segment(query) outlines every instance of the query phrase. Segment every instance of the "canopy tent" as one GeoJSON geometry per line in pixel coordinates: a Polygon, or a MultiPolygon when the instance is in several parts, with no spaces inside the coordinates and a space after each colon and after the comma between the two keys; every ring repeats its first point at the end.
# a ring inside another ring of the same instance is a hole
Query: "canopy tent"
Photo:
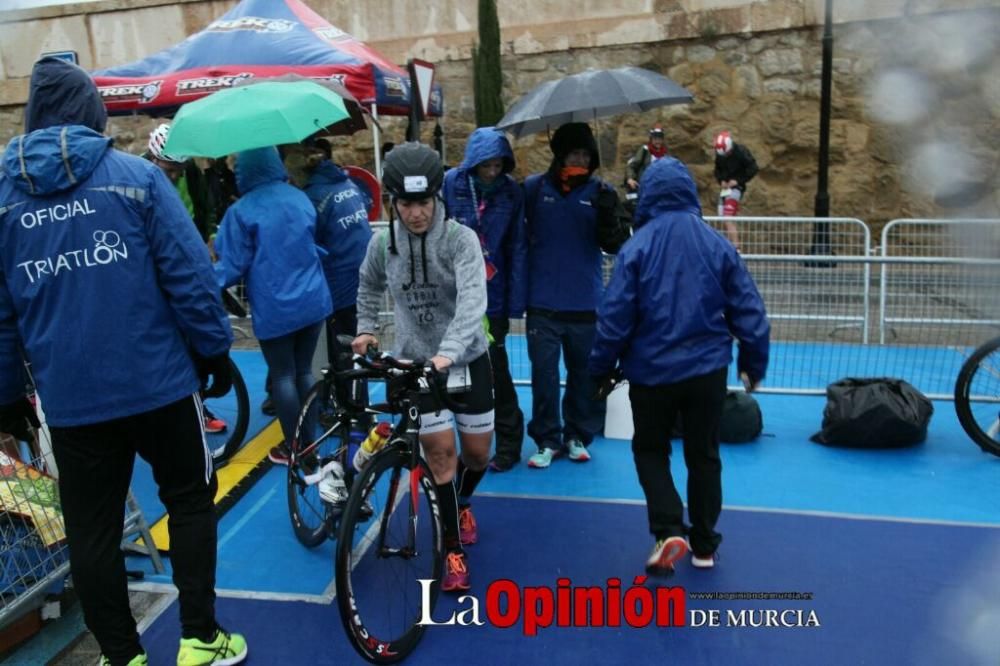
{"type": "MultiPolygon", "coordinates": [[[[181,105],[245,79],[271,77],[292,73],[303,76],[337,80],[376,116],[380,113],[405,116],[410,110],[410,82],[407,72],[352,36],[333,26],[299,0],[243,0],[223,16],[182,42],[133,63],[95,71],[93,75],[110,115],[134,114],[168,115],[181,105]]],[[[443,102],[440,86],[435,86],[430,99],[430,115],[441,115],[443,102]]]]}

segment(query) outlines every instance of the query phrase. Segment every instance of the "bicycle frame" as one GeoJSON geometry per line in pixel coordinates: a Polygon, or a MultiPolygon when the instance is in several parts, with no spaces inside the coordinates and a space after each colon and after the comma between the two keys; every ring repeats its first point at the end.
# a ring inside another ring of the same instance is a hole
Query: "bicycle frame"
{"type": "MultiPolygon", "coordinates": [[[[380,521],[377,545],[379,557],[413,557],[417,555],[415,546],[418,515],[417,501],[422,475],[419,435],[421,420],[418,403],[422,388],[420,383],[426,380],[427,370],[419,360],[409,364],[404,364],[383,353],[379,359],[386,365],[382,368],[364,357],[355,357],[360,369],[333,372],[337,379],[346,380],[365,378],[390,380],[401,376],[408,384],[399,398],[387,394],[387,403],[372,406],[365,411],[376,413],[402,413],[401,421],[394,426],[389,442],[377,456],[388,455],[408,454],[410,502],[409,511],[409,543],[401,548],[391,548],[385,545],[385,535],[391,512],[383,512],[380,521]]],[[[426,381],[427,388],[448,408],[461,408],[460,404],[453,400],[434,381],[426,381]]],[[[394,506],[399,488],[400,472],[397,467],[391,478],[387,506],[394,506]]],[[[350,493],[365,492],[362,488],[354,486],[350,493]]]]}
{"type": "MultiPolygon", "coordinates": [[[[422,470],[419,464],[419,435],[420,419],[419,408],[406,398],[404,417],[392,433],[396,435],[400,430],[404,434],[391,440],[386,449],[396,452],[408,450],[410,461],[409,489],[410,493],[409,514],[409,542],[404,548],[391,548],[385,545],[385,538],[390,512],[383,512],[380,521],[378,544],[378,557],[397,556],[407,558],[411,558],[417,555],[415,546],[418,508],[417,501],[422,470]]],[[[394,506],[399,485],[400,471],[398,467],[394,472],[390,484],[387,506],[394,506]]]]}

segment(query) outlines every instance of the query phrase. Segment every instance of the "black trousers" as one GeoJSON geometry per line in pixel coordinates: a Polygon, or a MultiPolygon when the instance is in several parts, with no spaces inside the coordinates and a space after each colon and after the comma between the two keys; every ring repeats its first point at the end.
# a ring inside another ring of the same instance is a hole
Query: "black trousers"
{"type": "Polygon", "coordinates": [[[726,388],[726,367],[711,373],[668,385],[646,386],[631,384],[629,393],[635,430],[632,446],[635,465],[646,499],[650,532],[658,539],[689,533],[692,551],[702,556],[714,553],[723,537],[714,530],[722,508],[721,463],[718,434],[726,388]],[[683,449],[688,475],[687,494],[690,531],[685,528],[683,517],[683,504],[674,484],[670,469],[671,442],[670,436],[677,414],[682,416],[684,426],[683,449]]]}
{"type": "Polygon", "coordinates": [[[82,426],[50,428],[54,453],[59,471],[59,487],[69,549],[73,583],[78,593],[86,625],[95,636],[104,655],[114,664],[124,663],[142,651],[129,603],[125,562],[121,546],[125,505],[137,453],[151,465],[159,496],[169,513],[168,525],[173,580],[178,592],[183,637],[211,638],[216,628],[214,609],[217,535],[214,500],[217,484],[203,433],[200,398],[191,396],[155,410],[120,419],[82,426]]]}
{"type": "Polygon", "coordinates": [[[524,417],[518,403],[518,399],[510,371],[509,362],[504,340],[509,332],[509,319],[489,317],[489,322],[491,335],[494,339],[488,350],[493,373],[495,410],[494,425],[496,440],[495,457],[516,463],[520,458],[524,435],[524,417]]]}
{"type": "MultiPolygon", "coordinates": [[[[340,345],[337,340],[338,335],[348,336],[352,339],[356,337],[357,321],[357,313],[356,304],[335,311],[326,321],[326,339],[328,363],[334,366],[335,370],[346,370],[353,368],[351,348],[340,345]]],[[[368,384],[366,378],[352,381],[336,380],[336,394],[339,401],[348,400],[352,403],[364,406],[369,405],[368,390],[368,384]]],[[[365,430],[371,422],[367,420],[359,425],[365,430]]]]}
{"type": "Polygon", "coordinates": [[[338,349],[336,339],[337,335],[346,335],[352,338],[356,337],[357,321],[357,312],[356,305],[352,305],[335,311],[326,321],[326,338],[328,357],[328,362],[333,363],[338,349]]]}

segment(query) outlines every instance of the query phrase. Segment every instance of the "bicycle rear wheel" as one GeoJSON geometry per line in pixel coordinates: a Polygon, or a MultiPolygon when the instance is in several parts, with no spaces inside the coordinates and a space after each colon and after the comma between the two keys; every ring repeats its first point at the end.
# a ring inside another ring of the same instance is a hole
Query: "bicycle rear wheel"
{"type": "Polygon", "coordinates": [[[1000,336],[985,343],[973,352],[961,368],[955,387],[955,406],[959,421],[965,431],[984,452],[1000,456],[1000,336]]]}
{"type": "Polygon", "coordinates": [[[340,417],[336,403],[333,384],[322,379],[314,385],[307,396],[299,415],[289,460],[287,478],[287,498],[289,514],[296,538],[307,547],[315,547],[334,534],[336,518],[340,516],[330,504],[322,500],[319,494],[319,484],[323,466],[332,461],[340,462],[346,471],[346,457],[349,438],[349,423],[345,423],[340,417]]]}
{"type": "Polygon", "coordinates": [[[341,520],[336,555],[336,592],[342,623],[353,646],[361,656],[371,663],[385,664],[400,661],[412,652],[422,637],[424,627],[419,624],[425,597],[432,611],[438,595],[443,563],[441,527],[433,477],[423,459],[414,470],[409,470],[410,454],[391,444],[387,449],[374,457],[357,479],[341,520]]]}
{"type": "Polygon", "coordinates": [[[221,429],[210,433],[206,427],[206,439],[216,467],[220,467],[237,452],[244,442],[249,423],[249,397],[245,383],[237,365],[230,359],[230,368],[232,379],[232,387],[228,393],[218,398],[203,398],[206,419],[216,419],[222,422],[221,429]]]}

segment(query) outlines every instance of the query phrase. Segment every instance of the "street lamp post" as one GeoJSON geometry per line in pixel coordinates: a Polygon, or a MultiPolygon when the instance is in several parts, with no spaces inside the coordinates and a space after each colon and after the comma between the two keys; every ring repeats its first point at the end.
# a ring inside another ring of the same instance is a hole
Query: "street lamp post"
{"type": "Polygon", "coordinates": [[[831,255],[830,236],[830,223],[824,218],[829,218],[830,206],[828,187],[829,148],[832,86],[832,57],[833,51],[832,8],[833,0],[825,0],[825,10],[824,31],[822,41],[822,53],[820,126],[817,190],[814,206],[814,217],[819,218],[814,224],[813,236],[810,254],[817,255],[831,255]]]}

